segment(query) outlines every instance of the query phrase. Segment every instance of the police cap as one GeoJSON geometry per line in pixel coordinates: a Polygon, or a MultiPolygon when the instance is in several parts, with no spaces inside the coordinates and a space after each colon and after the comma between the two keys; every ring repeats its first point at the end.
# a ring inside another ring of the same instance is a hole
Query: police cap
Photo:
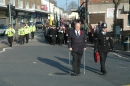
{"type": "Polygon", "coordinates": [[[101,25],[101,28],[107,28],[107,25],[104,21],[101,25]]]}

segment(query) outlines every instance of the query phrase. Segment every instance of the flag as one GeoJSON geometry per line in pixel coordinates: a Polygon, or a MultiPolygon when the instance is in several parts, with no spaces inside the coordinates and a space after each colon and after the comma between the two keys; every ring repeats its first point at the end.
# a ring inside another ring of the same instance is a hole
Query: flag
{"type": "Polygon", "coordinates": [[[57,28],[58,26],[58,17],[56,12],[56,23],[55,24],[57,28]]]}
{"type": "Polygon", "coordinates": [[[50,13],[50,26],[52,26],[52,15],[50,13]]]}

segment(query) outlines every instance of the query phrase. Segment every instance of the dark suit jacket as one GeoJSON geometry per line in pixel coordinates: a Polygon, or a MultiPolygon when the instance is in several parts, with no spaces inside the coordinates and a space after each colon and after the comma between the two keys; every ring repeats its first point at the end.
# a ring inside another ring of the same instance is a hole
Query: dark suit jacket
{"type": "Polygon", "coordinates": [[[103,33],[98,33],[96,41],[94,46],[94,50],[98,50],[98,52],[109,52],[110,46],[111,45],[112,49],[114,47],[112,38],[110,36],[107,32],[106,35],[101,34],[103,33]]]}
{"type": "Polygon", "coordinates": [[[72,30],[70,30],[67,43],[68,43],[68,48],[72,48],[72,51],[77,51],[75,52],[79,51],[83,51],[84,49],[85,47],[86,49],[86,45],[87,41],[86,36],[84,32],[85,31],[80,30],[81,33],[79,37],[77,37],[74,29],[72,30]]]}

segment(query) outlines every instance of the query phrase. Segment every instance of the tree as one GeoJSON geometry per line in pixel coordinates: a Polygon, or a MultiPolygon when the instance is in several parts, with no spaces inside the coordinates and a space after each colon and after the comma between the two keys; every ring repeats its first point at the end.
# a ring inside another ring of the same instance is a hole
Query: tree
{"type": "Polygon", "coordinates": [[[114,8],[114,12],[113,25],[113,30],[115,33],[115,28],[117,24],[117,12],[118,6],[121,4],[119,3],[123,0],[113,0],[114,6],[115,10],[114,8]]]}
{"type": "Polygon", "coordinates": [[[74,9],[79,7],[78,6],[76,2],[74,1],[72,1],[72,3],[71,1],[67,7],[67,10],[65,11],[70,11],[70,9],[74,9]]]}

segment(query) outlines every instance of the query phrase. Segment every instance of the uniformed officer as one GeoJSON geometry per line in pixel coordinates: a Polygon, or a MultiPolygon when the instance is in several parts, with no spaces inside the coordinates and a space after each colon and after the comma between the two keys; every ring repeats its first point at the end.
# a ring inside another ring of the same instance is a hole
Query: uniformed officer
{"type": "Polygon", "coordinates": [[[79,73],[80,75],[80,68],[81,60],[83,53],[84,50],[86,50],[86,43],[87,41],[86,36],[84,31],[80,30],[81,28],[80,29],[80,24],[78,23],[75,24],[75,29],[71,30],[70,30],[68,38],[68,42],[67,40],[68,44],[68,47],[71,52],[72,50],[71,54],[72,52],[73,59],[72,66],[73,70],[72,75],[77,76],[79,73]]]}
{"type": "Polygon", "coordinates": [[[29,38],[30,28],[27,23],[26,23],[24,28],[25,32],[26,43],[28,43],[29,38]]]}
{"type": "Polygon", "coordinates": [[[103,75],[107,74],[107,72],[105,68],[105,64],[107,55],[109,51],[110,45],[109,47],[109,43],[114,51],[114,49],[113,42],[111,37],[110,36],[107,32],[107,24],[105,23],[103,23],[101,24],[102,32],[98,33],[95,44],[94,49],[95,53],[96,52],[98,51],[100,56],[100,59],[101,71],[103,74],[103,75]]]}
{"type": "Polygon", "coordinates": [[[8,42],[10,47],[12,47],[13,37],[14,33],[15,35],[15,30],[13,29],[11,25],[7,25],[10,27],[6,30],[5,34],[8,36],[8,42]]]}
{"type": "Polygon", "coordinates": [[[18,34],[20,37],[20,43],[21,45],[24,44],[24,39],[25,31],[24,26],[20,26],[22,27],[18,30],[18,34]]]}
{"type": "Polygon", "coordinates": [[[30,27],[31,35],[31,39],[34,39],[34,36],[36,29],[35,25],[32,23],[32,25],[30,27]]]}

